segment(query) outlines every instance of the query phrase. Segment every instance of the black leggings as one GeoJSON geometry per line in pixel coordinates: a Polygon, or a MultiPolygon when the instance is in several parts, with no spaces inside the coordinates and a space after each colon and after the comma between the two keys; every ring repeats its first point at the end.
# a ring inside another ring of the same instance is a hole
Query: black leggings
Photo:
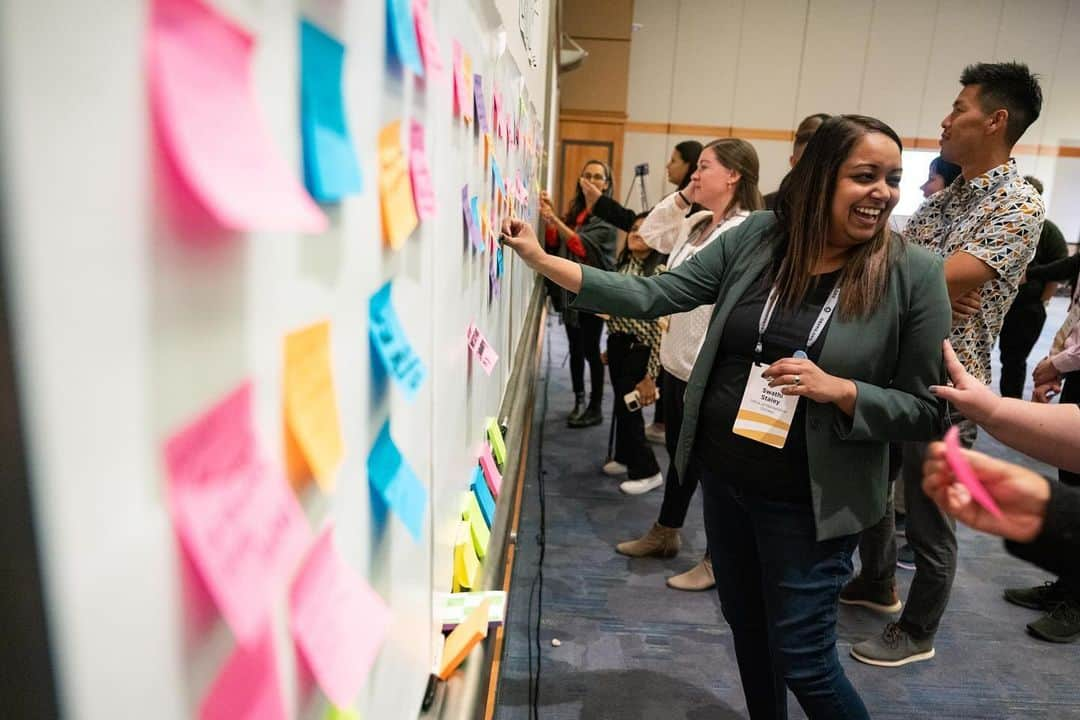
{"type": "Polygon", "coordinates": [[[584,393],[584,370],[585,360],[589,362],[592,399],[599,402],[603,395],[605,370],[601,359],[600,340],[605,322],[595,315],[577,311],[577,324],[565,323],[570,355],[570,367],[573,390],[576,393],[584,393]]]}
{"type": "Polygon", "coordinates": [[[649,345],[638,342],[635,336],[622,333],[609,333],[607,346],[608,350],[608,365],[615,397],[613,411],[615,427],[615,443],[614,460],[627,465],[627,476],[630,481],[650,477],[660,472],[652,447],[645,437],[642,410],[630,411],[625,404],[625,395],[633,391],[638,383],[646,376],[651,349],[649,345]]]}
{"type": "Polygon", "coordinates": [[[698,472],[693,468],[694,462],[688,463],[686,475],[681,481],[675,468],[675,458],[683,418],[685,389],[688,384],[662,369],[661,376],[661,394],[665,399],[664,414],[666,438],[666,446],[669,456],[669,463],[661,508],[658,520],[659,524],[669,528],[681,528],[684,523],[691,501],[698,484],[698,472]]]}

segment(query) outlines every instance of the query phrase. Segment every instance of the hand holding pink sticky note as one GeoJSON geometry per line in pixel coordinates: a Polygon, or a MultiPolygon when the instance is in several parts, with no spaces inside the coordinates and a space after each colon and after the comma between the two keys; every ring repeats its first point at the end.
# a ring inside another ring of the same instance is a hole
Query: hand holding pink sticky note
{"type": "Polygon", "coordinates": [[[958,428],[953,425],[946,433],[944,438],[946,462],[956,479],[966,487],[975,501],[998,519],[1003,517],[1001,510],[976,475],[973,469],[961,452],[958,428]]]}

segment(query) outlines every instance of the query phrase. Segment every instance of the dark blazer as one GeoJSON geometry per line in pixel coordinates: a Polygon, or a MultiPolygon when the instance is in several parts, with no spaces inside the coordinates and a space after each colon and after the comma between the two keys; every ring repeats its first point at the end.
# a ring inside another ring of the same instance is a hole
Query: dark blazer
{"type": "MultiPolygon", "coordinates": [[[[945,377],[941,347],[950,330],[951,312],[941,259],[920,248],[900,242],[884,298],[869,317],[846,320],[833,318],[817,365],[829,374],[854,380],[859,390],[853,417],[848,417],[834,405],[808,401],[805,427],[813,506],[819,540],[855,533],[877,522],[885,513],[889,441],[927,440],[941,435],[943,412],[928,386],[942,383],[945,377]]],[[[771,211],[759,211],[675,269],[647,279],[582,267],[583,283],[573,307],[628,317],[652,318],[686,311],[703,304],[716,303],[712,319],[686,389],[684,418],[675,461],[678,472],[683,475],[698,432],[730,432],[730,428],[698,428],[698,414],[726,320],[736,302],[768,265],[774,252],[775,216],[771,211]]]]}

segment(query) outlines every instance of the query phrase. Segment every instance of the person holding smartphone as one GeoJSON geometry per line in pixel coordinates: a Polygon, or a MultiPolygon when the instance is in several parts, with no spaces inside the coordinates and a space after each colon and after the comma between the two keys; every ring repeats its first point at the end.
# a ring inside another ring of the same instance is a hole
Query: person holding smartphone
{"type": "MultiPolygon", "coordinates": [[[[607,348],[608,368],[615,395],[613,413],[615,428],[614,456],[604,466],[604,473],[611,475],[626,474],[627,480],[621,483],[620,489],[627,494],[643,494],[663,484],[663,477],[651,446],[646,437],[641,408],[656,402],[658,394],[657,383],[660,371],[661,330],[659,321],[613,316],[608,319],[608,337],[607,348]]],[[[617,273],[641,277],[650,277],[663,271],[666,257],[646,245],[638,230],[648,213],[640,213],[631,226],[625,247],[617,261],[617,273]]]]}

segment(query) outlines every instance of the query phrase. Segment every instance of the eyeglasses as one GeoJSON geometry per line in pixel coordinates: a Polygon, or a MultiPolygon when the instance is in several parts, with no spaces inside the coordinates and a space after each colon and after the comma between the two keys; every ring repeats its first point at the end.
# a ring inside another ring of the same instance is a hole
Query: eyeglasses
{"type": "Polygon", "coordinates": [[[607,178],[605,174],[593,174],[583,173],[580,178],[591,181],[606,182],[607,178]]]}

